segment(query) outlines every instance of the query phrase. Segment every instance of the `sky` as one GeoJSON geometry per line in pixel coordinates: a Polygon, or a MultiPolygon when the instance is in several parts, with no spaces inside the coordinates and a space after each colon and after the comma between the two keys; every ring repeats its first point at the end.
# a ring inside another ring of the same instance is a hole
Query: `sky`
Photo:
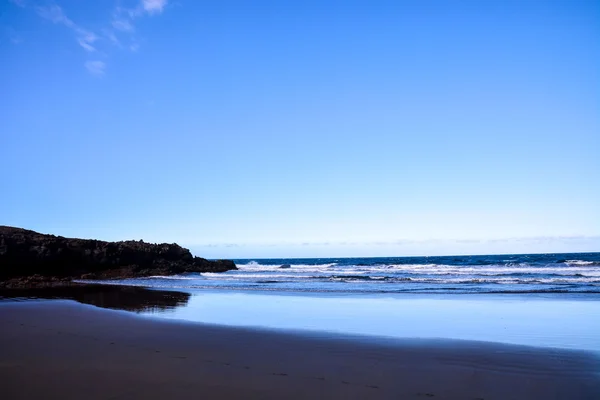
{"type": "Polygon", "coordinates": [[[178,243],[207,258],[332,257],[600,251],[600,2],[589,0],[413,0],[409,1],[217,0],[0,0],[0,223],[69,237],[178,243]]]}

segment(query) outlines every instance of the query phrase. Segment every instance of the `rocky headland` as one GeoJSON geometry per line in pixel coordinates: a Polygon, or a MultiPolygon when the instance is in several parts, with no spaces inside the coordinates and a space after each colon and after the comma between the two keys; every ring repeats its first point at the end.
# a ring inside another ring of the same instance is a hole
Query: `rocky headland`
{"type": "Polygon", "coordinates": [[[237,269],[234,262],[229,260],[219,260],[211,261],[192,255],[189,250],[176,244],[153,244],[142,241],[131,241],[109,242],[97,240],[69,238],[41,233],[14,227],[0,226],[0,287],[17,287],[44,286],[68,283],[74,279],[118,279],[160,275],[170,275],[191,272],[222,272],[237,269]]]}

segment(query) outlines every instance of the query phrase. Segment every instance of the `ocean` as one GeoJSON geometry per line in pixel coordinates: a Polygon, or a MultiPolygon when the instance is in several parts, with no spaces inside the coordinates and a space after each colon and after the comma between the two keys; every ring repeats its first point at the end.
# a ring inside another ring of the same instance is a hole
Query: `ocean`
{"type": "Polygon", "coordinates": [[[600,293],[600,253],[564,253],[558,254],[492,255],[420,257],[345,258],[269,259],[234,259],[239,270],[222,273],[194,273],[172,276],[159,276],[114,281],[96,282],[173,289],[222,289],[254,291],[337,293],[392,293],[489,294],[512,293],[518,294],[535,293],[600,293]]]}
{"type": "Polygon", "coordinates": [[[85,282],[101,284],[6,293],[3,297],[9,301],[60,299],[133,312],[144,318],[156,318],[230,326],[293,331],[321,335],[358,335],[362,337],[400,339],[412,338],[453,339],[584,350],[600,354],[600,253],[574,253],[568,254],[489,255],[481,256],[351,258],[291,259],[235,259],[239,270],[222,273],[199,273],[118,280],[85,282]]]}

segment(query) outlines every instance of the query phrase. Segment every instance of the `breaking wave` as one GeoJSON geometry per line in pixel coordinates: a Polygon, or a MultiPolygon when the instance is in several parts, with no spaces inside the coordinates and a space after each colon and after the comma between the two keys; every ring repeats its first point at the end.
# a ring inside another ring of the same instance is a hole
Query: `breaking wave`
{"type": "Polygon", "coordinates": [[[140,286],[203,289],[270,290],[310,292],[373,292],[384,293],[405,292],[428,293],[600,293],[600,253],[581,253],[565,255],[460,256],[444,257],[368,258],[336,259],[294,259],[236,260],[237,270],[220,273],[192,273],[174,276],[158,276],[109,282],[140,286]]]}

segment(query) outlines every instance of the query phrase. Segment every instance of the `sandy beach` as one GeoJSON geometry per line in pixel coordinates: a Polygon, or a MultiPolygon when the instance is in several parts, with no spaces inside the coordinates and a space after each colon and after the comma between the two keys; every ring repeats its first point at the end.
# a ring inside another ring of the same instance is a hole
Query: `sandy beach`
{"type": "Polygon", "coordinates": [[[353,336],[318,335],[228,327],[152,319],[121,311],[106,310],[69,301],[34,301],[0,303],[0,380],[3,399],[155,399],[172,398],[244,399],[319,398],[386,399],[600,399],[599,359],[591,353],[469,341],[431,340],[378,340],[353,336]]]}

